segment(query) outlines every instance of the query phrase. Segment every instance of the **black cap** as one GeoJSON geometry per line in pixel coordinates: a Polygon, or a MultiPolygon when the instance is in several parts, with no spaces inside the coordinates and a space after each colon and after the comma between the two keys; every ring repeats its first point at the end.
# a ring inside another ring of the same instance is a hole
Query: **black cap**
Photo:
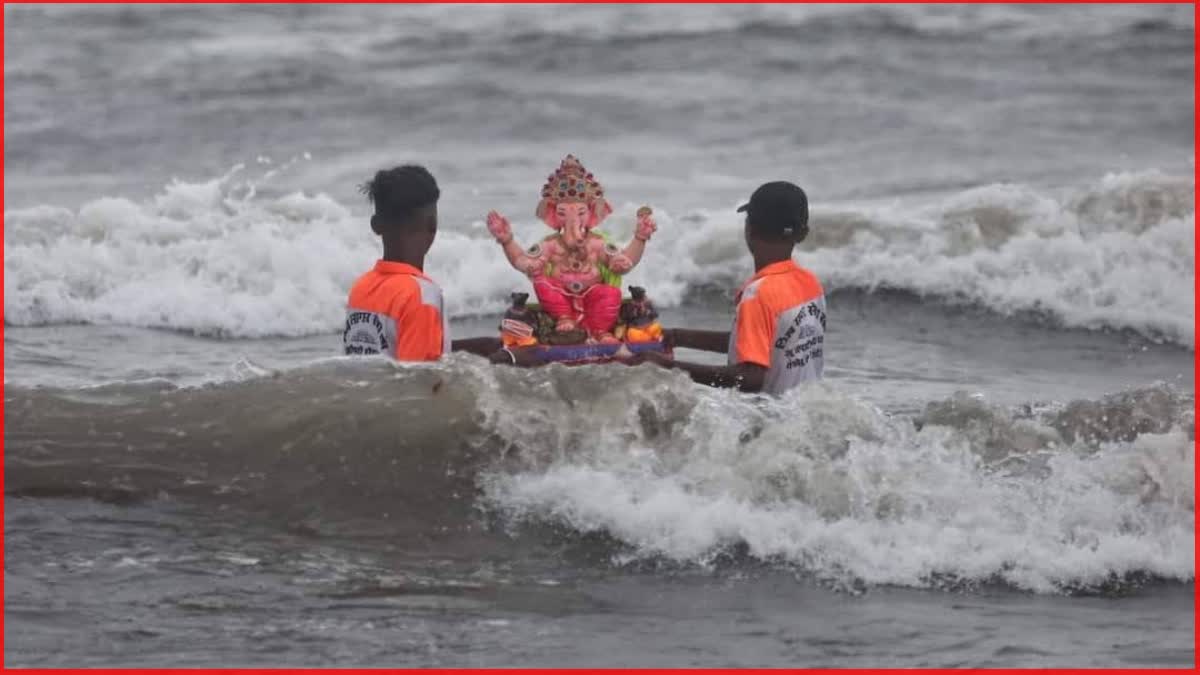
{"type": "Polygon", "coordinates": [[[785,235],[795,235],[800,232],[807,233],[808,211],[808,202],[806,194],[799,186],[787,181],[775,181],[763,184],[755,190],[748,202],[737,209],[738,212],[747,212],[753,226],[761,231],[785,235]]]}

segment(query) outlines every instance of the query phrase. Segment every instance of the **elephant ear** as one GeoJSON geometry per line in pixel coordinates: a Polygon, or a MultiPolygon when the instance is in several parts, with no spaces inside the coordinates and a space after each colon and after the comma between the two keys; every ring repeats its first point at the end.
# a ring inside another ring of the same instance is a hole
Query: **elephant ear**
{"type": "Polygon", "coordinates": [[[558,221],[555,214],[556,202],[548,198],[542,198],[538,204],[535,213],[536,217],[555,230],[561,229],[561,225],[558,221]]]}
{"type": "Polygon", "coordinates": [[[598,198],[591,204],[591,210],[594,217],[594,224],[597,225],[613,212],[611,205],[603,198],[598,198]]]}

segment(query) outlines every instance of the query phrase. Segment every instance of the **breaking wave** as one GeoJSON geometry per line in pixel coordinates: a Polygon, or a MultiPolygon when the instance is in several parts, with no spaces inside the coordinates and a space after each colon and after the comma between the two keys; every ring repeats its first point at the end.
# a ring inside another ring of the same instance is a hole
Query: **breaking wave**
{"type": "Polygon", "coordinates": [[[696,387],[682,376],[641,368],[553,366],[533,371],[491,368],[478,359],[457,355],[440,364],[407,365],[339,359],[289,372],[188,389],[159,385],[123,385],[80,390],[6,388],[6,488],[11,497],[82,495],[117,501],[168,497],[243,504],[300,526],[344,532],[348,522],[389,537],[437,531],[441,538],[479,526],[481,516],[506,536],[609,537],[608,555],[613,564],[655,560],[702,566],[735,549],[764,564],[789,566],[837,583],[946,587],[999,582],[1040,593],[1098,587],[1138,576],[1190,582],[1194,577],[1194,418],[1192,397],[1164,385],[1128,391],[1105,398],[1004,408],[964,394],[933,403],[918,415],[888,414],[828,384],[806,387],[781,400],[766,400],[696,387]]]}
{"type": "MultiPolygon", "coordinates": [[[[204,183],[173,182],[145,203],[117,197],[95,200],[76,210],[47,206],[5,212],[5,323],[20,326],[71,323],[111,324],[168,329],[221,337],[296,336],[334,332],[341,327],[346,290],[379,254],[363,215],[323,194],[261,195],[253,181],[239,180],[240,166],[227,175],[204,183]]],[[[832,288],[899,289],[944,302],[978,304],[1000,314],[1035,314],[1051,324],[1080,328],[1131,330],[1151,338],[1195,348],[1194,256],[1195,244],[1194,185],[1190,177],[1143,172],[1107,176],[1096,184],[1054,195],[1021,185],[989,185],[926,204],[842,205],[815,209],[812,235],[797,255],[832,288]]],[[[648,287],[663,306],[681,303],[701,289],[736,285],[752,269],[733,208],[674,214],[659,210],[660,232],[629,281],[648,287]]],[[[469,224],[444,223],[426,269],[446,287],[449,313],[458,316],[500,312],[510,291],[528,286],[525,279],[512,270],[477,221],[469,224]]],[[[627,202],[609,221],[611,234],[629,237],[636,205],[627,202]]],[[[546,228],[528,219],[514,226],[521,241],[533,242],[546,228]]]]}

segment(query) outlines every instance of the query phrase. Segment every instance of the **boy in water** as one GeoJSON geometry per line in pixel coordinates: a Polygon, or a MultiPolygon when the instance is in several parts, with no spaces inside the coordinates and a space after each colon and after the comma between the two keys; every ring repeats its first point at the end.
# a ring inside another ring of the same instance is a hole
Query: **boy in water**
{"type": "Polygon", "coordinates": [[[761,185],[737,212],[745,212],[745,239],[755,264],[755,275],[742,286],[736,297],[736,313],[732,332],[668,328],[665,340],[674,346],[729,354],[727,366],[713,366],[675,361],[658,353],[643,353],[632,359],[630,363],[652,362],[664,367],[684,370],[698,383],[719,387],[734,387],[746,392],[761,392],[778,395],[805,381],[821,379],[823,371],[823,347],[826,321],[824,292],[816,276],[792,261],[792,252],[795,244],[804,240],[808,233],[808,199],[801,188],[789,182],[778,181],[761,185]]]}
{"type": "Polygon", "coordinates": [[[438,359],[451,348],[441,288],[423,273],[424,259],[436,236],[437,228],[437,203],[440,193],[434,177],[422,166],[406,165],[376,173],[362,188],[374,205],[375,211],[371,219],[372,230],[383,239],[383,258],[355,282],[350,292],[343,341],[346,354],[386,354],[400,361],[428,361],[438,359]]]}
{"type": "Polygon", "coordinates": [[[441,193],[434,178],[423,166],[405,165],[376,173],[362,188],[374,205],[375,212],[371,219],[372,230],[383,239],[383,258],[355,282],[350,292],[343,341],[346,355],[385,354],[401,361],[435,361],[453,348],[486,356],[496,363],[516,363],[517,359],[500,350],[499,340],[487,337],[451,341],[441,288],[423,272],[425,258],[437,234],[437,203],[441,193]]]}

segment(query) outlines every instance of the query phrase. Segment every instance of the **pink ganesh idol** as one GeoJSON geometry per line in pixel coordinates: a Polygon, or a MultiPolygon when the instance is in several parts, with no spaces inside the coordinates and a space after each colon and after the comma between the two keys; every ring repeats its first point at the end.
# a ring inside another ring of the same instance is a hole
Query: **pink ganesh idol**
{"type": "Polygon", "coordinates": [[[601,186],[573,155],[568,155],[543,187],[535,215],[557,232],[526,250],[514,241],[509,221],[494,210],[487,215],[487,227],[502,246],[510,263],[530,278],[542,310],[556,321],[557,342],[564,343],[589,341],[604,343],[618,342],[613,333],[621,306],[620,276],[634,268],[641,259],[647,242],[657,228],[650,207],[638,209],[634,240],[623,250],[610,243],[603,235],[593,231],[612,211],[601,186]]]}

